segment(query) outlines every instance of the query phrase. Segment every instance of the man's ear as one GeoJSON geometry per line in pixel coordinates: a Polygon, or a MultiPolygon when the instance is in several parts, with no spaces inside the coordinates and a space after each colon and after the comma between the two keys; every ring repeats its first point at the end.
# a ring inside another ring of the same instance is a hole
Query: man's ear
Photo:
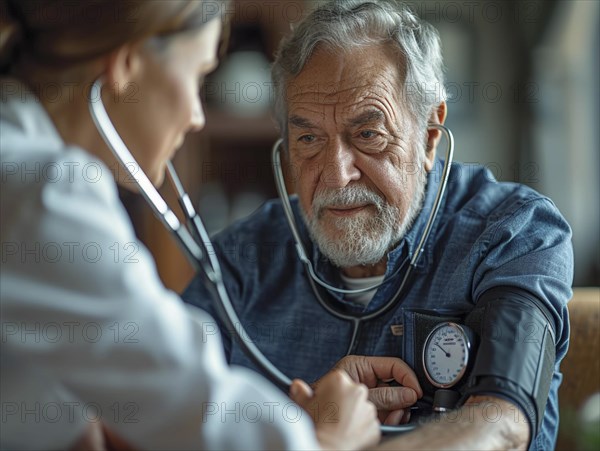
{"type": "MultiPolygon", "coordinates": [[[[427,172],[431,171],[433,168],[435,160],[437,146],[440,140],[442,132],[440,130],[431,128],[433,129],[428,129],[427,133],[426,156],[424,164],[427,172]]],[[[443,100],[432,113],[428,122],[436,124],[444,124],[447,114],[447,103],[443,100]]]]}
{"type": "Polygon", "coordinates": [[[142,42],[135,42],[125,44],[116,49],[107,56],[104,75],[105,79],[105,85],[109,90],[118,95],[123,94],[131,85],[135,80],[137,76],[142,69],[142,42]]]}

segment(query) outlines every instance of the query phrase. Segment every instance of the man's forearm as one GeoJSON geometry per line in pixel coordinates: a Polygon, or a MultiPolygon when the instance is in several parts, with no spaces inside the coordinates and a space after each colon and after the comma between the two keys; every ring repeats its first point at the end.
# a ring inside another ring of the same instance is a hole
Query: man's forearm
{"type": "Polygon", "coordinates": [[[421,426],[414,432],[384,441],[377,449],[383,450],[402,449],[462,449],[495,450],[518,449],[525,450],[529,442],[530,427],[523,413],[511,403],[495,397],[479,396],[470,398],[468,402],[460,409],[446,414],[442,414],[428,423],[421,426]]]}

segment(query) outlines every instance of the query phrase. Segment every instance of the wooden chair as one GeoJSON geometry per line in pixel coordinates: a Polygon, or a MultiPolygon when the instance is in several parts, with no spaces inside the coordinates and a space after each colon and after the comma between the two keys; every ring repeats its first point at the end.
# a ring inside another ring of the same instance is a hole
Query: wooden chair
{"type": "Polygon", "coordinates": [[[570,346],[567,354],[561,364],[561,371],[564,377],[559,391],[560,425],[556,449],[565,450],[582,449],[578,444],[577,415],[585,402],[591,395],[600,391],[600,287],[591,288],[573,288],[574,294],[568,305],[570,320],[570,346]]]}

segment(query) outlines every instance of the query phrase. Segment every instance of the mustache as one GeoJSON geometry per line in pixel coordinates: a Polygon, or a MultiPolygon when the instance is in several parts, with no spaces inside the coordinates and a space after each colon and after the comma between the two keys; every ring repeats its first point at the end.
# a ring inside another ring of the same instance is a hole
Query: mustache
{"type": "Polygon", "coordinates": [[[363,185],[352,185],[348,187],[339,189],[325,189],[316,194],[314,198],[312,207],[314,216],[318,218],[324,209],[330,207],[338,207],[353,206],[359,204],[371,204],[377,209],[378,213],[382,211],[386,203],[385,199],[380,195],[363,185]]]}

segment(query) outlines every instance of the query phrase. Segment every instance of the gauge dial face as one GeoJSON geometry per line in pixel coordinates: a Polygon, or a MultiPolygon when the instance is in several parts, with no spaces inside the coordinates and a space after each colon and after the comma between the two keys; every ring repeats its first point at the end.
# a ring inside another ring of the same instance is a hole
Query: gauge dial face
{"type": "Polygon", "coordinates": [[[454,386],[461,379],[465,372],[468,363],[470,348],[471,345],[468,337],[464,330],[460,325],[450,322],[445,322],[436,326],[431,332],[427,338],[423,351],[423,366],[427,377],[432,384],[439,388],[446,388],[454,386]]]}

